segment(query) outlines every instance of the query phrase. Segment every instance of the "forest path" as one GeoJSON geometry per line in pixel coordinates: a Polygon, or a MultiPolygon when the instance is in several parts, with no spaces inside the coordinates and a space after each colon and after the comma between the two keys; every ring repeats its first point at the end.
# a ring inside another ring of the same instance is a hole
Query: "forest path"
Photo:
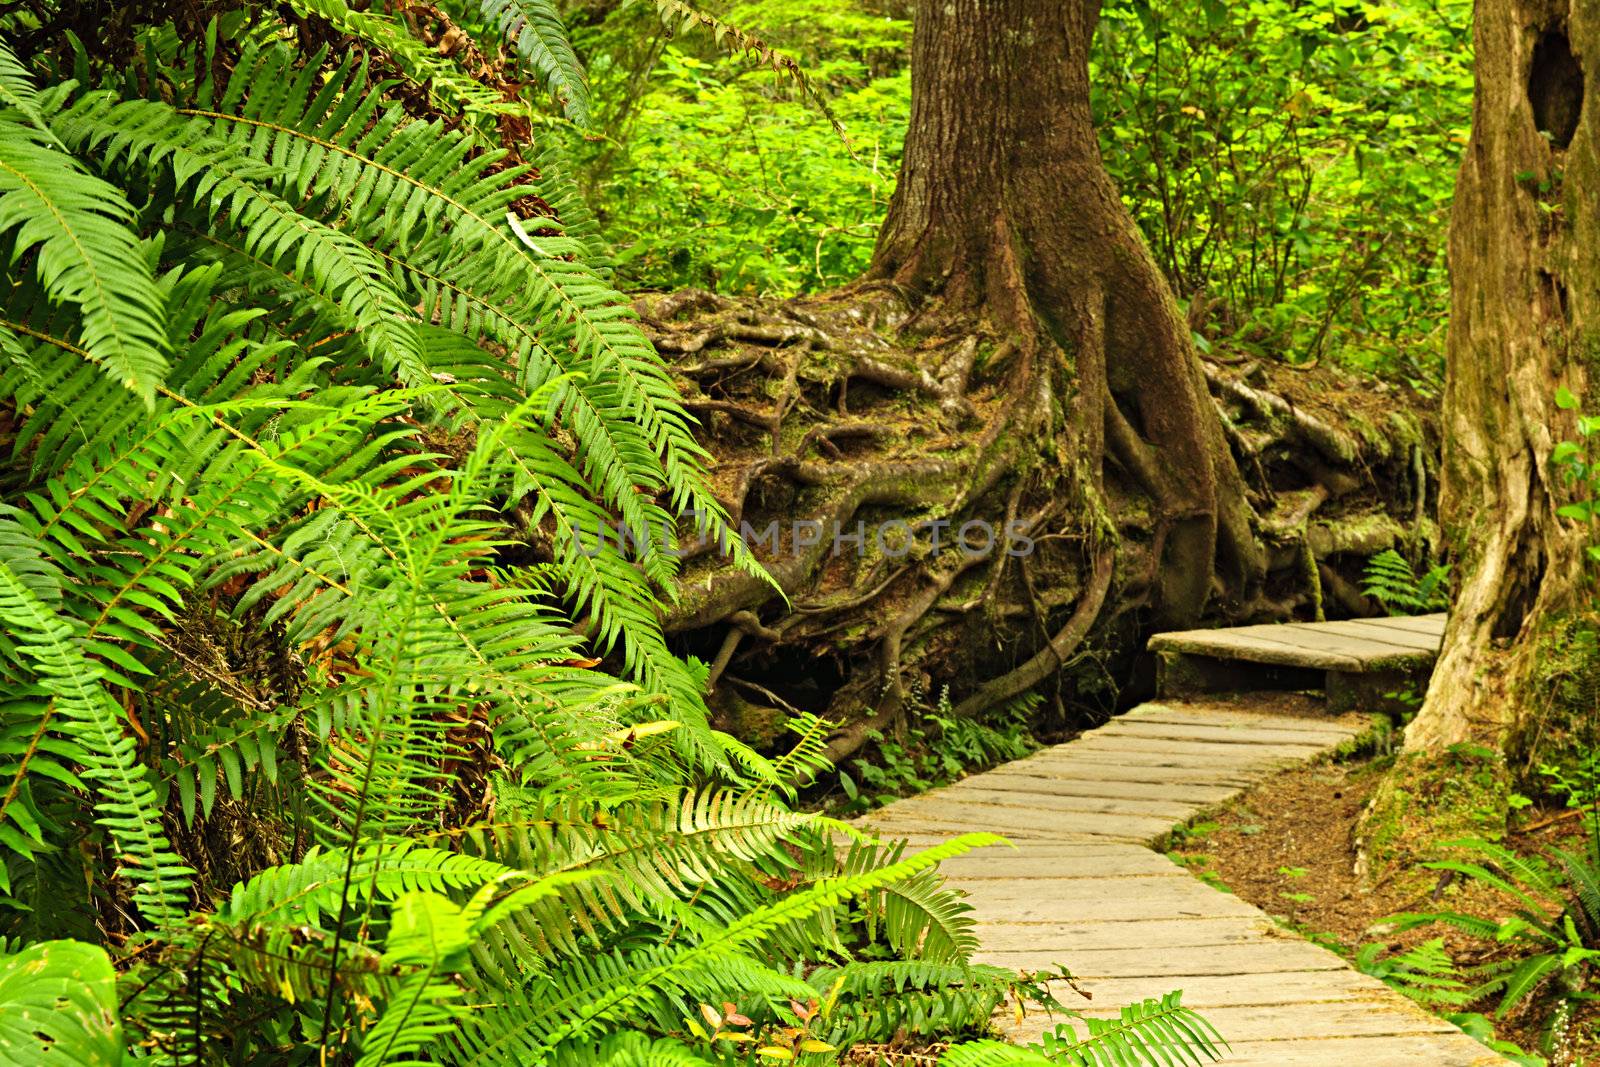
{"type": "MultiPolygon", "coordinates": [[[[1280,927],[1264,912],[1191,876],[1157,850],[1173,829],[1285,766],[1327,756],[1372,727],[1368,715],[1288,715],[1265,710],[1259,698],[1248,705],[1220,700],[1147,703],[1080,737],[938,790],[895,802],[859,820],[865,827],[924,846],[964,831],[1002,832],[1016,847],[989,847],[943,863],[942,868],[973,905],[982,947],[977,961],[1031,970],[1065,966],[1094,998],[1092,1003],[1057,982],[1056,994],[1066,1004],[1113,1016],[1120,1005],[1182,988],[1185,1002],[1213,1023],[1232,1047],[1225,1064],[1387,1067],[1420,1064],[1441,1067],[1504,1063],[1500,1057],[1335,955],[1280,927]]],[[[1012,1040],[1030,1041],[1055,1024],[1043,1014],[1005,1025],[1012,1040]]]]}

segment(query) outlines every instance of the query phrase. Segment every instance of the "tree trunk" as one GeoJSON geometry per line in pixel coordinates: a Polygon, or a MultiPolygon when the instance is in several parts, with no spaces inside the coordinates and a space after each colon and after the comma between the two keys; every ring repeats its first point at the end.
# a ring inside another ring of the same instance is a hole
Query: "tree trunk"
{"type": "Polygon", "coordinates": [[[872,273],[930,301],[922,313],[943,321],[973,315],[1022,345],[1031,387],[1022,395],[1061,404],[1071,454],[1087,458],[1092,493],[1098,492],[1100,457],[1105,446],[1156,506],[1160,557],[1157,620],[1167,626],[1196,619],[1212,591],[1219,546],[1224,566],[1222,588],[1236,599],[1254,591],[1264,568],[1251,533],[1243,484],[1222,433],[1188,332],[1164,279],[1103,167],[1090,112],[1088,61],[1100,0],[918,0],[912,49],[912,108],[900,178],[878,241],[872,273]]]}
{"type": "Polygon", "coordinates": [[[1413,516],[1424,498],[1420,431],[1403,444],[1342,430],[1337,405],[1322,404],[1335,371],[1287,371],[1282,391],[1265,365],[1234,375],[1200,363],[1172,295],[1102,166],[1090,112],[1088,62],[1098,0],[919,0],[912,48],[913,98],[902,171],[868,279],[835,293],[772,304],[693,291],[639,300],[640,315],[674,368],[716,463],[715,488],[783,593],[703,547],[688,560],[665,626],[682,651],[708,661],[712,704],[723,727],[759,744],[779,741],[784,718],[798,708],[843,724],[827,754],[840,761],[872,735],[932,710],[943,691],[955,716],[977,716],[1041,689],[1055,698],[1059,726],[1080,724],[1068,706],[1109,713],[1147,633],[1209,618],[1259,621],[1321,611],[1319,575],[1387,545],[1338,535],[1327,511],[1360,512],[1361,530],[1398,533],[1400,524],[1374,510],[1413,516]],[[1013,557],[1009,539],[974,553],[955,543],[966,524],[1024,532],[1034,551],[1013,557]],[[915,530],[917,550],[891,553],[861,525],[915,530]],[[1249,460],[1250,496],[1233,455],[1249,460]]]}
{"type": "Polygon", "coordinates": [[[1456,589],[1442,653],[1422,708],[1406,734],[1406,749],[1423,753],[1471,739],[1526,755],[1538,686],[1551,667],[1541,661],[1541,643],[1574,602],[1588,529],[1555,513],[1571,495],[1551,466],[1554,445],[1577,436],[1573,417],[1554,403],[1563,384],[1595,411],[1588,366],[1600,351],[1600,137],[1594,108],[1582,106],[1591,71],[1600,71],[1600,10],[1592,3],[1556,0],[1479,0],[1475,16],[1476,82],[1472,137],[1458,175],[1450,238],[1452,317],[1448,349],[1441,518],[1455,556],[1456,589]]]}

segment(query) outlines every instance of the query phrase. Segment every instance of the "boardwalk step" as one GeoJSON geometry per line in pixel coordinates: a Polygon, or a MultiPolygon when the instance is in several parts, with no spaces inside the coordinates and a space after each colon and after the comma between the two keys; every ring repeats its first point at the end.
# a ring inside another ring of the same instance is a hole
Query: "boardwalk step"
{"type": "Polygon", "coordinates": [[[1410,617],[1264,625],[1162,633],[1151,638],[1148,647],[1157,657],[1157,692],[1162,698],[1256,689],[1324,688],[1335,711],[1363,705],[1375,710],[1385,694],[1425,678],[1443,642],[1444,614],[1410,617]]]}

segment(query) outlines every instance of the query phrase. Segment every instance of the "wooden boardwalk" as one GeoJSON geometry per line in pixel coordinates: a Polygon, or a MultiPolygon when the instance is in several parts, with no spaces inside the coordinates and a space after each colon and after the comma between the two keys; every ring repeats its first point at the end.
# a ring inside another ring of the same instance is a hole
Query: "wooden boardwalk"
{"type": "MultiPolygon", "coordinates": [[[[1204,884],[1155,850],[1173,828],[1282,767],[1327,754],[1369,728],[1364,715],[1295,717],[1247,711],[1216,702],[1146,704],[1075,740],[936,791],[896,802],[859,821],[883,834],[925,845],[969,829],[1002,832],[1017,846],[985,848],[942,865],[975,909],[982,945],[979,961],[1033,970],[1065,966],[1093,996],[1092,1005],[1064,987],[1055,990],[1064,1003],[1111,1015],[1124,1003],[1182,988],[1185,1003],[1202,1012],[1232,1045],[1226,1064],[1347,1067],[1457,1067],[1506,1061],[1331,953],[1282,929],[1257,908],[1204,884]]],[[[1006,1023],[1011,1038],[1027,1042],[1055,1024],[1046,1016],[1029,1016],[1020,1026],[1006,1023]]]]}

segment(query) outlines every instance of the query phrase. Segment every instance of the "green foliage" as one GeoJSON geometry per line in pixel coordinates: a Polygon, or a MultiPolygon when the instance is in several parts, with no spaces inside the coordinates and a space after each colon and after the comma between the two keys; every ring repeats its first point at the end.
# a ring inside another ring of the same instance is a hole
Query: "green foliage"
{"type": "Polygon", "coordinates": [[[869,736],[876,746],[876,759],[851,760],[852,773],[841,769],[837,775],[845,796],[845,810],[854,813],[867,811],[902,797],[950,783],[975,770],[1028,755],[1035,748],[1026,726],[1038,696],[1021,698],[986,721],[951,716],[948,694],[942,692],[936,706],[917,716],[917,722],[905,730],[902,736],[890,737],[874,730],[869,736]]]}
{"type": "Polygon", "coordinates": [[[1544,1057],[1527,1053],[1515,1043],[1496,1037],[1492,1021],[1480,1013],[1466,1012],[1446,1013],[1445,1018],[1471,1037],[1519,1067],[1547,1067],[1548,1062],[1544,1057]]]}
{"type": "Polygon", "coordinates": [[[1458,969],[1444,946],[1444,938],[1436,938],[1400,952],[1388,953],[1382,944],[1369,944],[1362,946],[1355,956],[1354,964],[1361,973],[1377,978],[1416,1002],[1434,1010],[1463,1006],[1471,1000],[1466,984],[1460,980],[1458,969]]]}
{"type": "Polygon", "coordinates": [[[1361,587],[1363,593],[1377,601],[1393,616],[1442,611],[1449,607],[1448,583],[1450,568],[1448,564],[1434,564],[1419,578],[1411,564],[1394,549],[1387,549],[1368,559],[1361,587]]]}
{"type": "Polygon", "coordinates": [[[609,140],[574,149],[584,162],[607,236],[619,249],[620,272],[632,282],[649,287],[706,286],[722,291],[786,295],[838,285],[859,276],[866,267],[892,190],[909,113],[909,23],[900,7],[821,0],[780,4],[754,0],[728,8],[724,24],[755,26],[794,54],[807,82],[743,54],[725,55],[709,33],[666,36],[639,6],[617,8],[599,26],[577,31],[590,67],[609,140]],[[848,142],[839,136],[815,105],[820,97],[849,133],[848,142]]]}
{"type": "MultiPolygon", "coordinates": [[[[912,854],[785,803],[825,769],[826,722],[802,716],[794,751],[770,761],[707,725],[702,666],[671,654],[659,618],[677,577],[670,536],[629,550],[594,545],[601,524],[672,531],[693,512],[717,535],[725,523],[673,382],[615,290],[559,155],[542,155],[536,172],[499,140],[501,123],[532,112],[547,89],[582,119],[581,76],[552,10],[521,0],[457,13],[507,36],[539,83],[514,102],[415,36],[412,22],[326,0],[295,0],[283,9],[209,7],[209,24],[137,24],[127,41],[65,42],[22,59],[0,44],[0,448],[0,684],[0,935],[18,950],[0,958],[0,1035],[70,1063],[721,1063],[781,1052],[833,1060],[855,1041],[977,1032],[1006,997],[1053,1004],[1041,982],[969,962],[977,943],[968,907],[936,877],[940,860],[1000,839],[976,833],[912,854]]],[[[1182,1016],[1163,1010],[1084,1045],[1132,1049],[1182,1016]]],[[[949,763],[999,743],[945,721],[949,763]]],[[[0,15],[7,41],[36,27],[32,10],[0,15]]]]}
{"type": "Polygon", "coordinates": [[[1470,1],[1303,5],[1287,0],[1169,4],[1127,0],[1107,5],[1097,42],[1094,104],[1108,167],[1181,298],[1202,302],[1201,335],[1232,349],[1304,361],[1327,354],[1349,364],[1397,372],[1422,384],[1435,383],[1440,373],[1448,295],[1444,261],[1445,228],[1457,161],[1466,140],[1472,95],[1470,1]]]}
{"type": "Polygon", "coordinates": [[[109,956],[99,947],[71,941],[41,941],[9,954],[0,954],[0,1047],[9,1063],[61,1063],[81,1067],[116,1067],[123,1063],[123,1037],[118,1019],[115,977],[109,956]]]}
{"type": "Polygon", "coordinates": [[[1510,918],[1491,920],[1454,911],[1403,914],[1395,918],[1404,929],[1434,922],[1448,924],[1472,936],[1516,949],[1510,955],[1460,972],[1475,983],[1465,991],[1465,1004],[1490,996],[1497,997],[1495,1016],[1499,1020],[1537,1001],[1545,1006],[1545,1049],[1547,1053],[1579,1003],[1587,999],[1586,986],[1600,960],[1600,852],[1592,846],[1581,855],[1552,847],[1549,863],[1538,857],[1525,857],[1501,845],[1473,839],[1446,842],[1446,847],[1459,849],[1466,858],[1428,862],[1425,867],[1458,875],[1496,891],[1517,902],[1510,918]]]}
{"type": "Polygon", "coordinates": [[[1117,1019],[1081,1018],[1085,1032],[1081,1037],[1069,1022],[1044,1035],[1042,1042],[1023,1048],[991,1042],[976,1043],[952,1049],[940,1059],[941,1067],[991,1067],[1066,1064],[1076,1067],[1110,1067],[1128,1064],[1199,1064],[1222,1059],[1227,1044],[1217,1032],[1197,1014],[1181,1005],[1181,994],[1176,992],[1122,1008],[1117,1019]]]}
{"type": "MultiPolygon", "coordinates": [[[[1436,388],[1441,373],[1447,293],[1443,257],[1448,206],[1471,107],[1470,2],[1311,6],[1280,0],[1181,4],[1120,0],[1105,5],[1092,59],[1092,100],[1106,165],[1181,299],[1196,305],[1200,344],[1303,361],[1325,356],[1436,388]]],[[[834,135],[794,83],[749,60],[722,55],[707,36],[661,37],[638,6],[615,9],[581,36],[609,140],[581,151],[628,278],[665,289],[689,284],[780,295],[835,286],[865,269],[892,188],[909,111],[908,23],[904,6],[817,0],[782,4],[750,0],[727,9],[726,22],[757,27],[792,51],[850,134],[849,143],[834,135]]]]}
{"type": "Polygon", "coordinates": [[[567,118],[580,126],[588,123],[590,110],[589,94],[583,71],[556,6],[548,0],[480,0],[481,15],[494,24],[502,36],[510,40],[522,62],[543,80],[559,101],[567,118]]]}

